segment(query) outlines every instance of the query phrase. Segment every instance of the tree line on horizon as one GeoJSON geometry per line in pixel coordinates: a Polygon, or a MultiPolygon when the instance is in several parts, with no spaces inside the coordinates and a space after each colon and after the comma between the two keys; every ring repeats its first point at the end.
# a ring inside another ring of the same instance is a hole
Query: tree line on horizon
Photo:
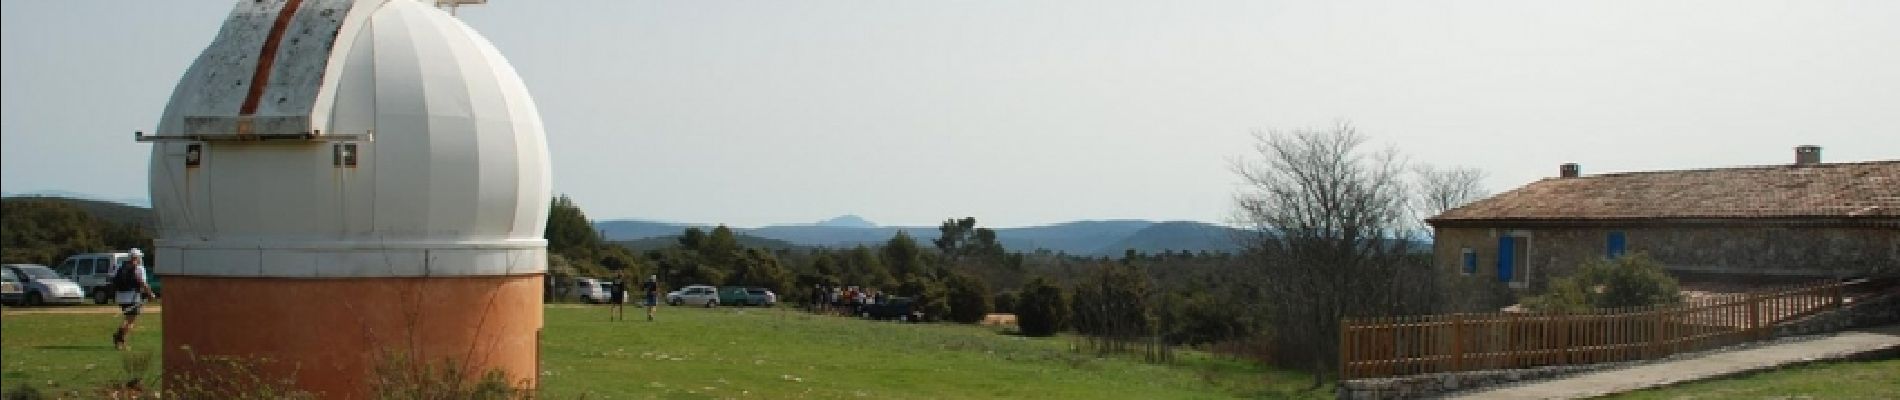
{"type": "MultiPolygon", "coordinates": [[[[148,225],[135,221],[116,221],[105,218],[72,200],[61,198],[20,197],[0,199],[0,261],[7,263],[20,263],[52,266],[75,254],[123,250],[136,247],[152,251],[153,235],[148,225]]],[[[146,257],[147,266],[155,265],[156,257],[146,257]]]]}

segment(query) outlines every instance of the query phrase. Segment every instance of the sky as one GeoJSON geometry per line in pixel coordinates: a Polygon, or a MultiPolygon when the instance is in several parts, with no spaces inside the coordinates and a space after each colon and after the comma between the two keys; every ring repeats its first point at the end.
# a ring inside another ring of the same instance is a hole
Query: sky
{"type": "MultiPolygon", "coordinates": [[[[1497,193],[1557,174],[1559,163],[1581,163],[1584,174],[1790,163],[1795,145],[1821,145],[1827,163],[1900,158],[1900,1],[1237,1],[491,0],[489,5],[462,7],[457,14],[493,42],[520,72],[546,121],[555,192],[570,195],[592,219],[634,219],[755,226],[811,222],[851,213],[884,225],[932,225],[949,217],[975,217],[984,226],[1009,227],[1104,219],[1228,221],[1240,183],[1230,167],[1251,154],[1254,132],[1324,127],[1345,121],[1416,163],[1477,168],[1489,174],[1484,186],[1497,193]]],[[[153,129],[178,77],[215,34],[232,1],[151,1],[0,1],[0,192],[67,191],[107,198],[145,198],[148,145],[133,142],[132,132],[153,129]]]]}

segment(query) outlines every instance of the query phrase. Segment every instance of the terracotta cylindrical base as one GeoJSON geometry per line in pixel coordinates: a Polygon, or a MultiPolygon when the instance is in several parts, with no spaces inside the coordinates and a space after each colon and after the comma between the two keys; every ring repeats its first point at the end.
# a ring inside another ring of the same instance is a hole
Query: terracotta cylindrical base
{"type": "Polygon", "coordinates": [[[543,275],[403,278],[330,278],[316,279],[165,276],[163,359],[168,379],[190,379],[200,383],[218,380],[189,376],[194,373],[221,374],[214,359],[239,360],[249,363],[262,382],[293,382],[295,387],[329,399],[366,399],[377,367],[395,365],[395,359],[407,360],[409,365],[459,366],[470,380],[479,379],[485,371],[500,370],[517,387],[533,387],[537,382],[538,336],[543,322],[542,295],[543,275]]]}

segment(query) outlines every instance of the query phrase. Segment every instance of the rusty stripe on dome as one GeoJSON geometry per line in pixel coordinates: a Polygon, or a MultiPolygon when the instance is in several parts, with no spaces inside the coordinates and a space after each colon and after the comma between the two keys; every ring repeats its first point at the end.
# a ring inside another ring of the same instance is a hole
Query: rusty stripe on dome
{"type": "Polygon", "coordinates": [[[284,7],[280,10],[262,46],[257,64],[252,76],[250,87],[246,97],[240,108],[239,115],[254,115],[258,107],[262,96],[268,84],[270,72],[276,57],[277,48],[285,33],[292,18],[302,3],[302,0],[288,0],[284,7]]]}

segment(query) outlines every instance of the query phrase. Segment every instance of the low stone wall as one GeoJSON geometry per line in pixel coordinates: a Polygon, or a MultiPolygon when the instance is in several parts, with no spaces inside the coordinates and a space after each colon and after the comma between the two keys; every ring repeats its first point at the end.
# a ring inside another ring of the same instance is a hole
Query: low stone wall
{"type": "Polygon", "coordinates": [[[1900,322],[1900,291],[1890,291],[1881,294],[1865,297],[1843,309],[1826,311],[1791,322],[1778,325],[1774,328],[1774,335],[1778,337],[1806,335],[1840,331],[1853,328],[1877,326],[1892,323],[1900,322]]]}
{"type": "Polygon", "coordinates": [[[1456,392],[1544,379],[1600,370],[1620,368],[1656,362],[1664,362],[1698,357],[1712,353],[1738,350],[1762,346],[1815,339],[1815,335],[1862,327],[1876,326],[1900,321],[1900,292],[1890,292],[1865,298],[1843,309],[1826,311],[1775,327],[1773,339],[1696,352],[1682,353],[1658,359],[1581,365],[1549,366],[1519,369],[1470,371],[1429,374],[1399,377],[1361,379],[1340,382],[1336,390],[1336,398],[1343,400],[1405,399],[1444,396],[1456,392]]]}
{"type": "Polygon", "coordinates": [[[1343,400],[1405,399],[1440,396],[1452,392],[1548,378],[1623,366],[1632,363],[1603,363],[1584,365],[1550,366],[1520,369],[1471,371],[1429,374],[1401,377],[1361,379],[1341,382],[1336,390],[1337,398],[1343,400]]]}

